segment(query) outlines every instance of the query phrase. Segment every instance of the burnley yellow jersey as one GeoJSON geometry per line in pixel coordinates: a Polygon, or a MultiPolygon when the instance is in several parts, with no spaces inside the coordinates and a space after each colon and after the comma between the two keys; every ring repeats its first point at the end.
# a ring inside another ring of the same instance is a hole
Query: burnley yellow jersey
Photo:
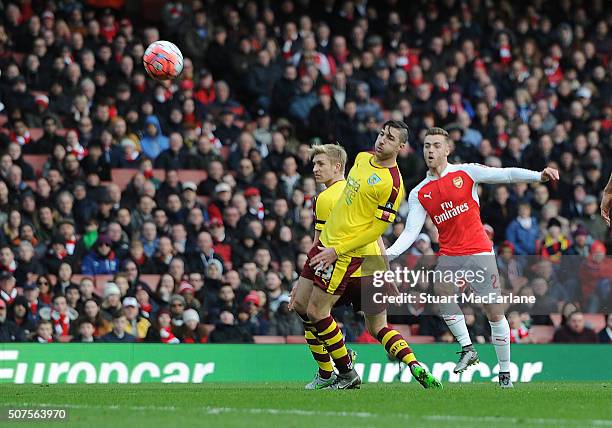
{"type": "MultiPolygon", "coordinates": [[[[374,153],[364,152],[357,155],[355,162],[349,173],[342,193],[339,199],[331,211],[320,236],[321,243],[326,247],[334,247],[368,230],[371,226],[374,217],[386,222],[393,223],[400,205],[405,196],[405,192],[401,175],[397,166],[389,168],[376,165],[374,153]]],[[[381,254],[373,249],[372,245],[377,248],[376,241],[346,254],[355,258],[368,255],[381,254]]]]}
{"type": "Polygon", "coordinates": [[[315,230],[322,231],[333,208],[341,196],[343,192],[346,181],[344,179],[335,182],[329,187],[320,192],[315,198],[313,208],[315,220],[315,230]]]}

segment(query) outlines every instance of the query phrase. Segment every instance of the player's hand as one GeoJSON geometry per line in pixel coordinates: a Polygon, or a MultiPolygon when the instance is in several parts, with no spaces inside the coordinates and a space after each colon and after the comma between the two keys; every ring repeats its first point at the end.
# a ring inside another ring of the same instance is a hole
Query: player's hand
{"type": "Polygon", "coordinates": [[[293,311],[294,310],[295,296],[297,288],[297,283],[292,289],[290,293],[290,300],[288,304],[288,309],[289,311],[293,311]]]}
{"type": "Polygon", "coordinates": [[[610,226],[611,222],[610,217],[610,211],[612,207],[612,194],[610,193],[605,193],[604,191],[600,208],[602,217],[608,226],[610,226]]]}
{"type": "Polygon", "coordinates": [[[317,248],[322,251],[316,255],[311,259],[310,264],[311,267],[320,267],[321,269],[325,269],[334,263],[338,259],[338,255],[333,247],[327,248],[320,246],[317,248]]]}
{"type": "Polygon", "coordinates": [[[546,167],[541,173],[541,181],[543,182],[547,182],[550,180],[555,181],[559,180],[559,171],[551,167],[546,167]]]}

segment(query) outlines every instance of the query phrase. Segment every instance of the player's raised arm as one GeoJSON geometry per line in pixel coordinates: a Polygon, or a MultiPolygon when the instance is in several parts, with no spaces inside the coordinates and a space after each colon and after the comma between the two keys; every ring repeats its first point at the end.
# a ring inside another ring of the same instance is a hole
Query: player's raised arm
{"type": "Polygon", "coordinates": [[[418,192],[414,190],[410,193],[408,200],[409,206],[409,211],[404,230],[393,245],[386,250],[387,255],[389,260],[393,260],[406,251],[413,244],[421,230],[425,222],[427,214],[425,210],[418,199],[418,192]]]}
{"type": "Polygon", "coordinates": [[[556,169],[548,167],[541,172],[520,168],[501,168],[489,167],[478,164],[465,164],[464,169],[472,178],[475,182],[492,184],[503,183],[534,182],[545,182],[551,180],[559,180],[559,174],[556,169]]]}

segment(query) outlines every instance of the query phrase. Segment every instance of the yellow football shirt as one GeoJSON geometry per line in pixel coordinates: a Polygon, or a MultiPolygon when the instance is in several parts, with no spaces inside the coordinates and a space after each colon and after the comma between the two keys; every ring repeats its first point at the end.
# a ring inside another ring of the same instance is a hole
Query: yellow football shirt
{"type": "MultiPolygon", "coordinates": [[[[374,217],[390,223],[394,221],[401,202],[404,198],[405,192],[402,178],[397,165],[391,168],[382,167],[376,164],[374,154],[367,152],[363,152],[357,155],[355,162],[348,175],[344,189],[340,198],[332,210],[321,233],[320,240],[325,247],[335,247],[344,241],[349,240],[357,235],[366,231],[370,228],[374,217]]],[[[373,251],[369,244],[349,252],[347,256],[358,257],[367,255],[380,254],[373,251]]],[[[375,241],[373,245],[377,246],[375,241]]]]}
{"type": "Polygon", "coordinates": [[[315,230],[322,231],[325,224],[333,208],[341,196],[343,192],[346,180],[339,180],[331,185],[331,186],[325,189],[318,194],[315,199],[313,208],[315,220],[315,230]]]}

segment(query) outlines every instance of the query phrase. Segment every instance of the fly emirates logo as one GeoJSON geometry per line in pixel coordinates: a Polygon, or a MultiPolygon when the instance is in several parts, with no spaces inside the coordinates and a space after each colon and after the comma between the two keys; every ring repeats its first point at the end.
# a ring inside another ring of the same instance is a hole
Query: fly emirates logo
{"type": "Polygon", "coordinates": [[[467,202],[457,206],[454,206],[454,203],[451,201],[440,203],[443,213],[438,215],[435,215],[433,220],[436,225],[438,225],[448,220],[468,211],[469,207],[467,202]]]}

